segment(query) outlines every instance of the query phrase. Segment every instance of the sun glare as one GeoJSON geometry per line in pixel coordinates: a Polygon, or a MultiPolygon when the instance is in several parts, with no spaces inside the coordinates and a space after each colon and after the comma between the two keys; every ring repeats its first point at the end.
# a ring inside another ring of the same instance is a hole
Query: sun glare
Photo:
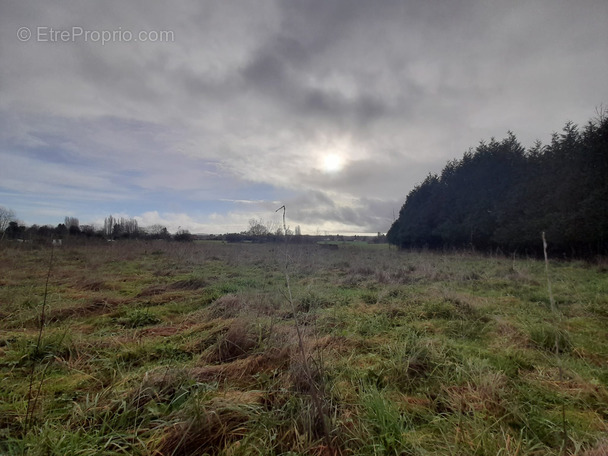
{"type": "Polygon", "coordinates": [[[339,155],[335,154],[328,154],[323,158],[323,162],[322,167],[323,171],[327,173],[334,173],[338,172],[342,169],[344,165],[344,161],[339,155]]]}

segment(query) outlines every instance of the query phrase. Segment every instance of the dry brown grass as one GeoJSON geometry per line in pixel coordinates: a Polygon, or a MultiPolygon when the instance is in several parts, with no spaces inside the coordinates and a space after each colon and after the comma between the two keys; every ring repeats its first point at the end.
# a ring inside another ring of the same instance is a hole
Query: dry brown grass
{"type": "Polygon", "coordinates": [[[246,381],[250,381],[252,376],[262,372],[266,372],[278,369],[284,369],[290,362],[292,352],[292,348],[287,347],[282,349],[273,348],[268,350],[263,353],[253,355],[227,363],[216,365],[205,365],[201,367],[192,368],[191,373],[193,377],[200,381],[223,380],[229,380],[239,382],[246,381]]]}
{"type": "Polygon", "coordinates": [[[85,278],[80,281],[77,281],[73,286],[84,291],[92,291],[96,292],[114,289],[105,281],[100,279],[94,278],[85,278]]]}
{"type": "Polygon", "coordinates": [[[243,297],[232,294],[227,294],[214,301],[206,310],[206,312],[210,318],[235,318],[248,307],[247,303],[244,301],[243,297]]]}
{"type": "Polygon", "coordinates": [[[608,455],[608,441],[602,441],[597,443],[595,447],[586,451],[581,454],[581,456],[604,456],[608,455]]]}
{"type": "Polygon", "coordinates": [[[72,318],[106,314],[112,312],[118,307],[126,303],[126,299],[106,298],[95,298],[89,303],[83,306],[75,306],[58,309],[51,309],[48,315],[48,322],[60,322],[72,318]]]}
{"type": "Polygon", "coordinates": [[[497,417],[502,416],[506,413],[505,401],[506,401],[505,393],[507,384],[507,379],[505,375],[501,373],[488,373],[475,381],[471,381],[459,386],[443,387],[446,394],[448,409],[462,413],[470,413],[485,412],[497,417]]]}
{"type": "Polygon", "coordinates": [[[155,449],[155,453],[159,455],[184,456],[203,454],[215,455],[223,452],[230,444],[240,440],[248,433],[247,422],[251,419],[243,408],[232,406],[204,409],[188,420],[179,422],[164,430],[155,449]]]}
{"type": "Polygon", "coordinates": [[[214,362],[225,363],[246,356],[258,348],[261,341],[259,336],[255,334],[255,329],[249,320],[241,319],[235,319],[229,325],[226,332],[219,338],[212,351],[206,357],[207,362],[214,363],[214,362]]]}
{"type": "Polygon", "coordinates": [[[493,332],[497,337],[493,340],[492,345],[498,348],[506,345],[520,349],[524,349],[530,346],[531,342],[529,336],[503,317],[499,316],[494,317],[495,325],[493,332]]]}
{"type": "Polygon", "coordinates": [[[184,290],[191,291],[197,290],[208,286],[207,282],[201,279],[194,278],[190,278],[167,284],[154,285],[144,288],[138,295],[138,297],[144,297],[153,296],[169,292],[180,291],[184,290]]]}

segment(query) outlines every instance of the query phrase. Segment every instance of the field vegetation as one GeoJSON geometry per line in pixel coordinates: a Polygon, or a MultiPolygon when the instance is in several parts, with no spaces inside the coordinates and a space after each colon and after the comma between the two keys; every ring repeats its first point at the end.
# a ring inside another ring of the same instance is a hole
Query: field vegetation
{"type": "Polygon", "coordinates": [[[557,310],[552,312],[543,262],[532,258],[493,256],[464,252],[399,251],[384,245],[340,245],[337,250],[311,245],[195,243],[188,244],[156,240],[56,246],[51,265],[51,247],[23,244],[0,244],[0,454],[63,455],[133,454],[140,455],[543,455],[571,454],[597,456],[608,453],[608,262],[549,261],[549,276],[557,310]]]}

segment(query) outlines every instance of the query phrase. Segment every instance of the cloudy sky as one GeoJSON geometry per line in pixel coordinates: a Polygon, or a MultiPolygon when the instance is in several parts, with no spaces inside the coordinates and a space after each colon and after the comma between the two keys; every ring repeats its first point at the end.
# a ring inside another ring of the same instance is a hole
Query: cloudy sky
{"type": "Polygon", "coordinates": [[[303,233],[373,233],[387,230],[409,191],[430,172],[439,172],[445,163],[492,136],[501,139],[511,129],[526,148],[537,139],[545,142],[569,120],[583,125],[608,98],[608,3],[604,0],[426,0],[170,1],[43,2],[0,0],[0,205],[13,209],[25,224],[58,224],[67,216],[78,217],[82,223],[101,223],[107,215],[135,217],[142,226],[160,223],[175,231],[179,225],[199,234],[245,231],[249,219],[276,220],[274,210],[285,203],[290,226],[301,225],[303,233]]]}

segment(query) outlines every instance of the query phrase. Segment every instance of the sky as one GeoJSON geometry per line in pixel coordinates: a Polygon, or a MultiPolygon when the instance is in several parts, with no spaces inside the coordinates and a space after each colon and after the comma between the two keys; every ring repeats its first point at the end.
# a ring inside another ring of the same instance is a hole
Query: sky
{"type": "Polygon", "coordinates": [[[108,215],[135,218],[141,227],[160,223],[173,232],[180,227],[195,233],[244,232],[253,218],[276,227],[281,215],[274,210],[285,204],[287,224],[305,234],[386,232],[410,191],[428,175],[484,140],[503,138],[512,130],[525,148],[540,140],[545,143],[570,120],[583,126],[608,99],[608,2],[604,0],[423,0],[174,1],[124,0],[103,2],[0,0],[0,205],[13,210],[24,224],[59,224],[67,216],[79,218],[81,224],[101,224],[108,215]]]}

